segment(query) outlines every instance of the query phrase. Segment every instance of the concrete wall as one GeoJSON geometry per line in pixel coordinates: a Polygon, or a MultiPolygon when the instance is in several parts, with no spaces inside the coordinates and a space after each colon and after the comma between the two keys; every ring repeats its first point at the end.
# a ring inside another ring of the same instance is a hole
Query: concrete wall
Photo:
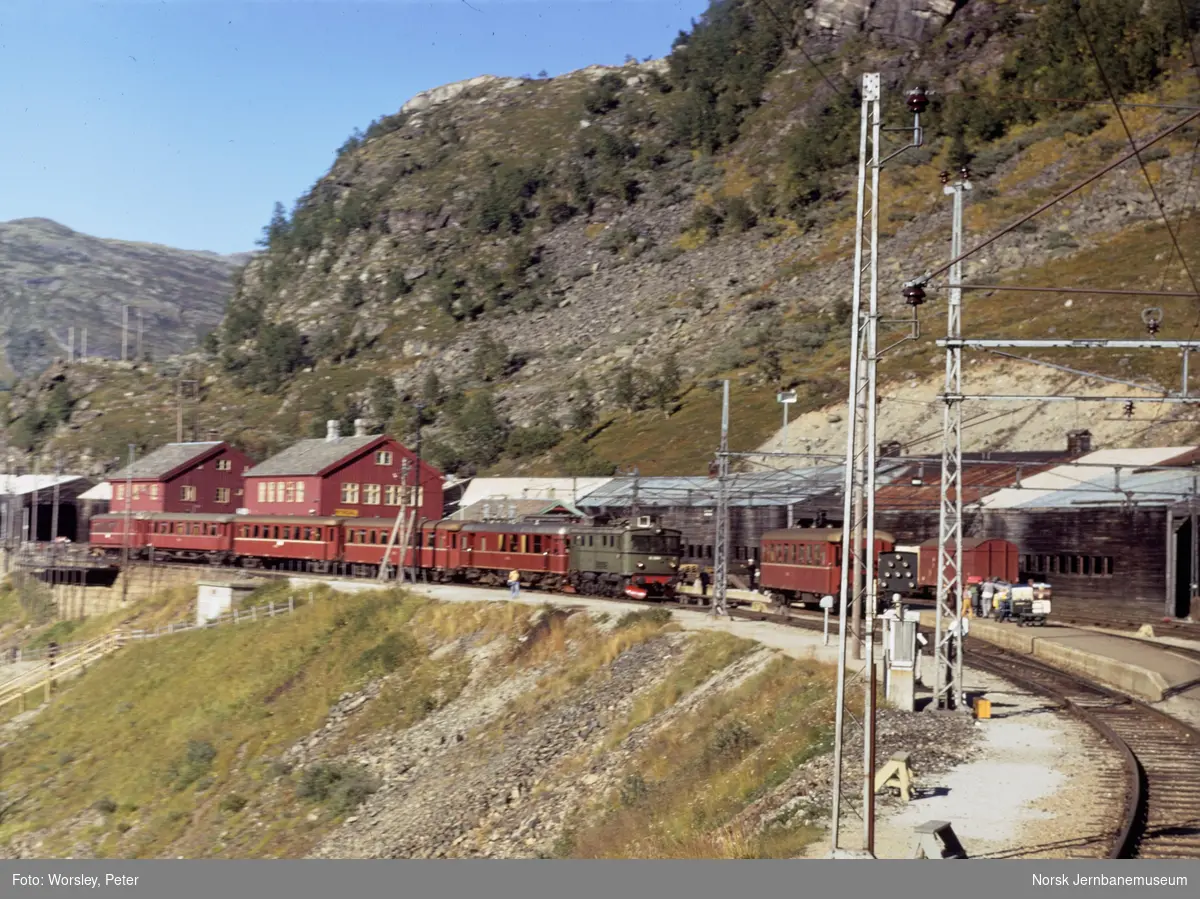
{"type": "Polygon", "coordinates": [[[166,566],[136,565],[122,571],[111,588],[58,585],[50,587],[58,612],[58,617],[64,619],[74,619],[106,614],[148,597],[159,591],[169,588],[194,585],[200,577],[195,569],[166,566]]]}

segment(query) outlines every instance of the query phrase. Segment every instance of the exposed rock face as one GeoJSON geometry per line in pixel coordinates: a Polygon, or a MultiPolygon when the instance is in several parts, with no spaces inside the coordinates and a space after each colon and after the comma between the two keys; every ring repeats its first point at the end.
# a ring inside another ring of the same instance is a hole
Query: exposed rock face
{"type": "Polygon", "coordinates": [[[22,219],[0,224],[0,341],[3,345],[0,374],[25,376],[39,372],[54,358],[68,356],[70,328],[74,328],[76,354],[82,349],[83,329],[88,328],[87,351],[91,356],[120,357],[122,305],[130,305],[128,352],[131,359],[136,350],[139,309],[142,313],[143,349],[159,358],[195,348],[201,335],[219,324],[232,291],[232,270],[249,259],[246,253],[237,258],[147,244],[94,238],[47,219],[22,219]]]}

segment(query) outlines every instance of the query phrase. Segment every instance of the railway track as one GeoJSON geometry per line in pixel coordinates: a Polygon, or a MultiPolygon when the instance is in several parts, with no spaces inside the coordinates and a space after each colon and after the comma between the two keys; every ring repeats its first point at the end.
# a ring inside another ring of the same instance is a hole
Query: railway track
{"type": "MultiPolygon", "coordinates": [[[[964,656],[970,666],[994,674],[1022,688],[1060,703],[1064,710],[1093,728],[1124,760],[1124,783],[1111,785],[1113,793],[1123,793],[1125,805],[1121,821],[1107,836],[1107,846],[1096,847],[1100,858],[1200,858],[1200,731],[1146,704],[1067,673],[988,644],[976,643],[964,656]]],[[[731,617],[768,621],[820,631],[822,619],[735,610],[731,617]]]]}
{"type": "Polygon", "coordinates": [[[1126,759],[1126,810],[1121,827],[1113,836],[1109,858],[1200,859],[1200,731],[1148,705],[1069,674],[997,648],[975,646],[966,657],[972,665],[1064,703],[1065,709],[1098,730],[1126,759]]]}

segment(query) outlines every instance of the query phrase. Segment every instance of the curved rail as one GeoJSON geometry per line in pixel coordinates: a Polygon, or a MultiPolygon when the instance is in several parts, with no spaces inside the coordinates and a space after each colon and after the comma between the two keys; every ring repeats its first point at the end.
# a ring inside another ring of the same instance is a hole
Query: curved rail
{"type": "MultiPolygon", "coordinates": [[[[978,641],[965,655],[971,665],[1061,703],[1066,711],[1088,724],[1122,756],[1126,773],[1124,814],[1120,828],[1114,831],[1107,858],[1199,858],[1200,849],[1200,730],[1140,701],[1020,655],[978,641]]],[[[812,630],[820,630],[822,619],[733,609],[732,617],[775,622],[812,630]]]]}

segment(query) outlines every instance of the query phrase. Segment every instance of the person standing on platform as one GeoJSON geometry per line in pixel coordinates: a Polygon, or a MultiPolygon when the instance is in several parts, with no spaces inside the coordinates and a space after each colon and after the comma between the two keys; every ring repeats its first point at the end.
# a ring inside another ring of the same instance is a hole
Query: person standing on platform
{"type": "Polygon", "coordinates": [[[520,592],[520,574],[516,569],[509,572],[508,585],[510,589],[510,599],[518,599],[520,592]]]}

